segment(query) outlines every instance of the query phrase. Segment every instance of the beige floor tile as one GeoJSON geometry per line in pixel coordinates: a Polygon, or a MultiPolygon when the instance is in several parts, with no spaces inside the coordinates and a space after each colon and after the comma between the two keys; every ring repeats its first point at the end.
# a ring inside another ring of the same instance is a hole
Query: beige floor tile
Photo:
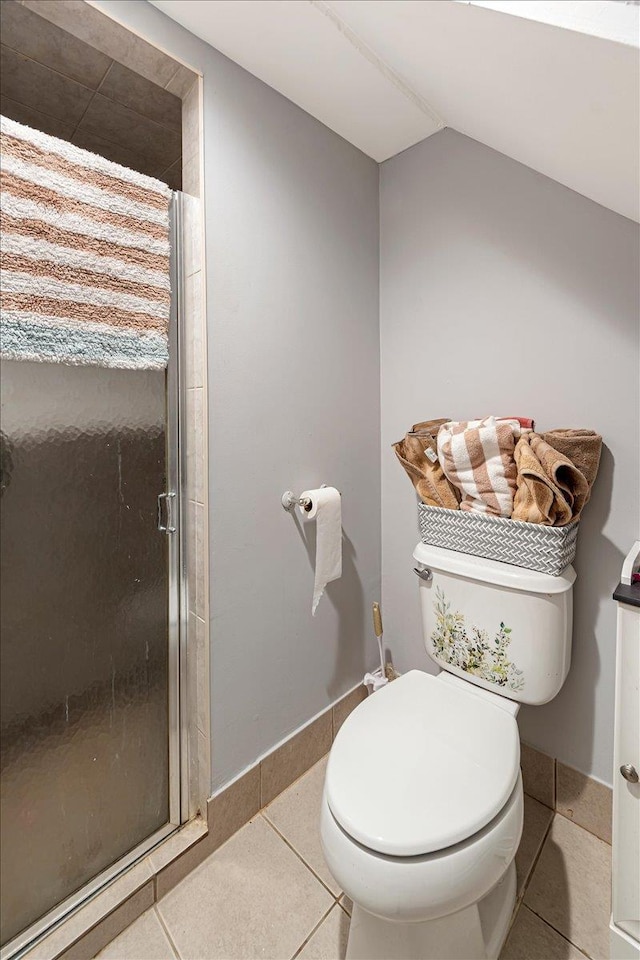
{"type": "Polygon", "coordinates": [[[349,928],[350,918],[340,906],[336,905],[296,956],[297,960],[345,960],[349,928]]]}
{"type": "Polygon", "coordinates": [[[500,960],[585,960],[584,954],[523,905],[519,910],[500,957],[500,960]]]}
{"type": "Polygon", "coordinates": [[[553,813],[550,809],[529,796],[524,795],[524,820],[522,838],[515,858],[516,862],[518,889],[518,897],[522,894],[537,856],[540,850],[550,823],[553,818],[553,813]]]}
{"type": "Polygon", "coordinates": [[[609,929],[611,866],[611,849],[606,843],[560,815],[556,815],[525,895],[525,904],[594,960],[602,960],[609,955],[609,929]]]}
{"type": "Polygon", "coordinates": [[[186,878],[159,903],[158,910],[183,960],[253,960],[257,958],[290,958],[330,907],[332,897],[261,815],[238,832],[186,878]]]}
{"type": "Polygon", "coordinates": [[[327,759],[322,760],[283,793],[265,809],[264,814],[337,898],[341,892],[340,887],[332,876],[325,862],[321,847],[319,827],[320,819],[320,809],[327,759]]]}
{"type": "Polygon", "coordinates": [[[555,809],[555,762],[553,758],[539,751],[525,743],[521,741],[521,764],[524,789],[525,793],[533,797],[550,808],[555,809]]]}
{"type": "Polygon", "coordinates": [[[559,812],[590,832],[610,844],[612,837],[612,792],[611,788],[562,763],[557,762],[557,798],[556,805],[559,812]]]}
{"type": "Polygon", "coordinates": [[[127,928],[96,956],[101,960],[175,960],[176,955],[170,943],[154,909],[147,911],[127,928]]]}

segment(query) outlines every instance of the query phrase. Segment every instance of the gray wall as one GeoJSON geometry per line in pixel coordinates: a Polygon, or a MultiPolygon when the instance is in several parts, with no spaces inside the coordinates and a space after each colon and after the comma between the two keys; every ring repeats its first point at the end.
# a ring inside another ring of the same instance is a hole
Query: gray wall
{"type": "Polygon", "coordinates": [[[370,641],[369,610],[380,591],[379,329],[378,324],[378,165],[307,114],[143,1],[122,4],[106,0],[99,6],[204,74],[205,202],[206,207],[209,356],[212,741],[214,790],[355,685],[375,662],[375,641],[370,641]],[[313,579],[311,563],[316,524],[301,524],[281,509],[281,492],[319,486],[323,482],[336,486],[343,495],[344,571],[342,580],[330,585],[314,620],[310,613],[313,579]]]}
{"type": "Polygon", "coordinates": [[[399,669],[433,669],[423,649],[415,578],[411,570],[411,553],[417,539],[413,491],[390,447],[414,421],[435,417],[465,418],[489,413],[535,417],[538,428],[581,426],[599,430],[606,444],[594,492],[580,526],[574,606],[574,649],[570,674],[560,695],[545,707],[523,707],[518,719],[523,737],[530,743],[585,772],[611,783],[615,649],[615,605],[611,598],[623,558],[638,535],[638,412],[639,408],[638,226],[479,143],[447,129],[381,165],[381,335],[383,522],[383,599],[387,632],[399,669]]]}

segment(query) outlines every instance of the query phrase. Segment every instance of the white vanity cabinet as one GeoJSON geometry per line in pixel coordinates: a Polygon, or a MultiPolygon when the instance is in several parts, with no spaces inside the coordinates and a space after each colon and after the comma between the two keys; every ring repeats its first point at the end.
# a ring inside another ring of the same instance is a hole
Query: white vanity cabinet
{"type": "Polygon", "coordinates": [[[617,623],[613,800],[611,960],[638,960],[640,956],[640,670],[640,584],[624,583],[630,579],[640,551],[639,541],[628,557],[623,568],[623,581],[613,595],[618,604],[617,623]]]}

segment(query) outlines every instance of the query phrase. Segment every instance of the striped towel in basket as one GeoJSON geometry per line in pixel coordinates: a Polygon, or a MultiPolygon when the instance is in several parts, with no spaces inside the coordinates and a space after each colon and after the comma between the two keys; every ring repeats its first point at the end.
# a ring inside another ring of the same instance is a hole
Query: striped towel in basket
{"type": "Polygon", "coordinates": [[[480,420],[456,422],[452,420],[440,427],[437,440],[438,456],[445,475],[463,493],[459,509],[505,517],[511,516],[516,488],[517,469],[514,458],[515,443],[521,432],[520,423],[514,419],[500,419],[492,416],[480,420]]]}

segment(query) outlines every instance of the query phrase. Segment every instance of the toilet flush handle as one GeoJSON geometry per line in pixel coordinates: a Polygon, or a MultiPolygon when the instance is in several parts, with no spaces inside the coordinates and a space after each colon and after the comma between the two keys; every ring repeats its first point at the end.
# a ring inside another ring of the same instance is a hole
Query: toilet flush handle
{"type": "Polygon", "coordinates": [[[433,574],[431,570],[425,565],[419,562],[414,568],[414,571],[419,578],[424,581],[429,582],[433,580],[433,574]]]}

